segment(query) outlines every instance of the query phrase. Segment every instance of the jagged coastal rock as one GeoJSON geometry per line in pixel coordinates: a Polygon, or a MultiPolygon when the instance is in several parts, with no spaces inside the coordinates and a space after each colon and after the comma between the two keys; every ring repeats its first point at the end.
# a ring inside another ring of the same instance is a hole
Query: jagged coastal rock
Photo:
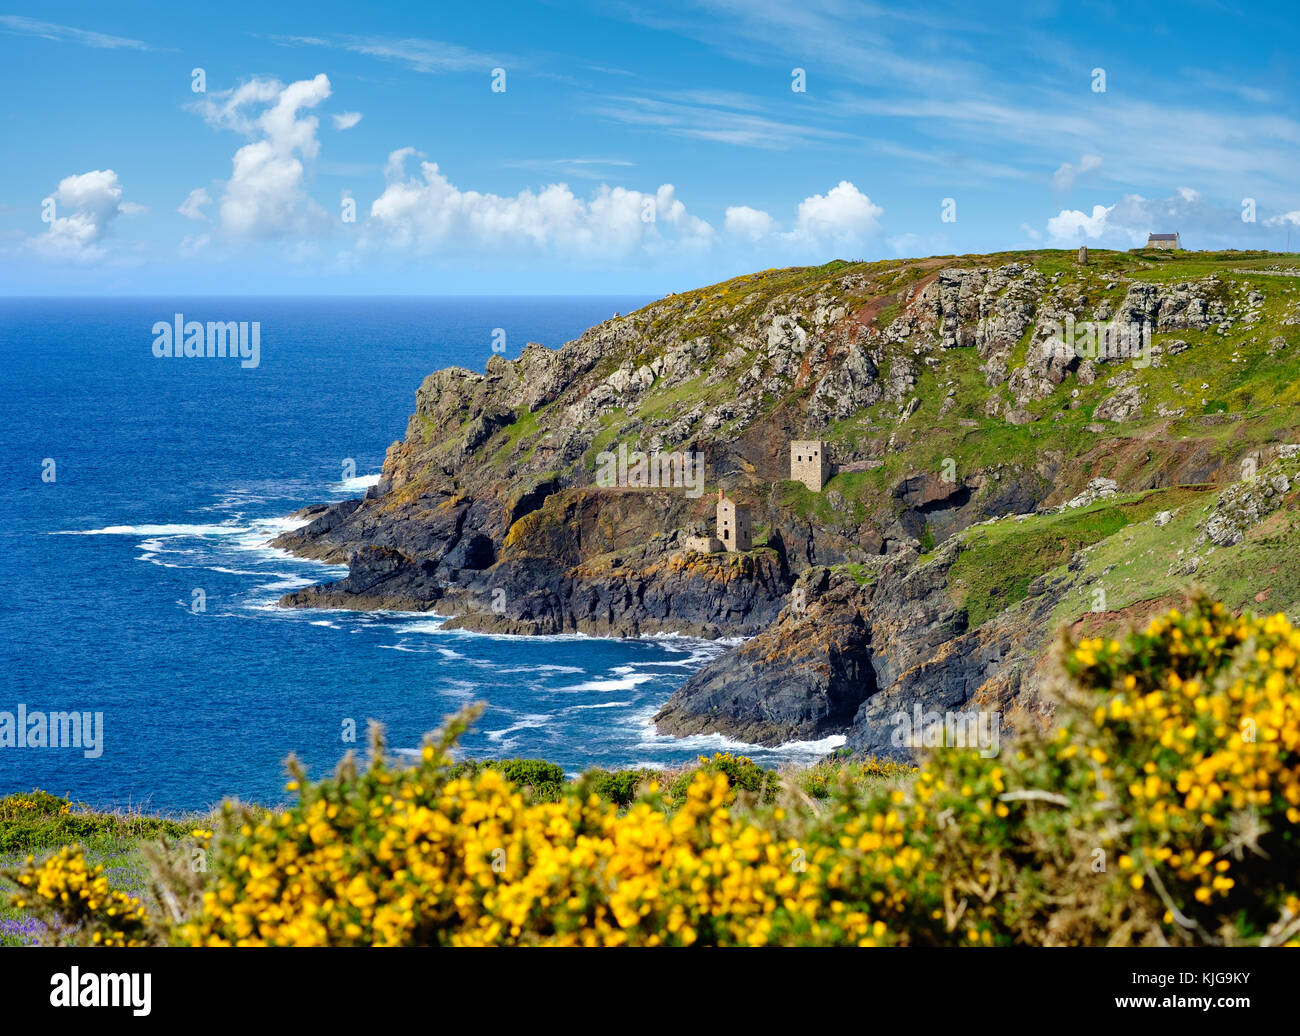
{"type": "Polygon", "coordinates": [[[859,754],[907,754],[892,739],[892,715],[911,708],[997,710],[1011,729],[1049,711],[1038,672],[1058,626],[1132,609],[1175,589],[1172,581],[1217,570],[1214,550],[1254,548],[1269,515],[1292,509],[1297,479],[1288,379],[1259,366],[1291,363],[1295,278],[1263,277],[1238,253],[1174,278],[1144,253],[1092,253],[1085,267],[1044,252],[1002,258],[958,257],[769,271],[667,298],[599,325],[555,351],[531,342],[514,361],[493,354],[483,374],[455,368],[431,373],[420,387],[404,439],[389,446],[379,482],[361,499],[307,509],[275,546],[349,567],[345,579],[285,595],[284,606],[435,611],[456,627],[508,633],[633,636],[667,632],[743,639],[691,676],[654,717],[661,732],[683,735],[715,731],[763,745],[842,734],[859,754]],[[617,451],[637,457],[699,458],[702,484],[599,476],[617,451]],[[752,549],[711,552],[716,490],[753,520],[752,549]],[[1067,341],[1077,329],[1145,328],[1141,354],[1067,341]],[[825,444],[826,474],[792,478],[793,442],[825,444]],[[1260,471],[1243,481],[1244,456],[1260,471]]]}

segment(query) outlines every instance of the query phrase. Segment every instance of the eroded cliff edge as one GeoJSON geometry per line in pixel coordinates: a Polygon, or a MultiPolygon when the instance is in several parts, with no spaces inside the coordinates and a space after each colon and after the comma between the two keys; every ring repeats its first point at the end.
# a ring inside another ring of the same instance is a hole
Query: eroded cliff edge
{"type": "Polygon", "coordinates": [[[1201,578],[1239,596],[1266,591],[1284,609],[1295,599],[1286,579],[1251,583],[1269,556],[1290,544],[1289,489],[1277,497],[1287,527],[1227,545],[1210,540],[1202,527],[1224,488],[1279,461],[1279,445],[1295,440],[1297,276],[1267,257],[1096,253],[1087,267],[1058,252],[772,270],[666,299],[599,325],[557,351],[531,343],[514,362],[493,356],[482,375],[456,368],[433,373],[421,384],[404,440],[389,447],[380,481],[363,499],[310,510],[311,523],[274,541],[279,548],[350,565],[346,579],[285,596],[285,605],[432,610],[467,628],[517,633],[682,634],[749,637],[693,676],[656,717],[662,731],[680,734],[714,731],[765,744],[842,732],[859,752],[889,752],[889,716],[918,702],[938,709],[997,708],[1013,726],[1043,713],[1038,668],[1059,623],[1111,626],[1201,578]],[[689,451],[705,458],[704,490],[596,486],[601,451],[689,451]],[[1153,331],[1146,356],[1081,355],[1047,347],[1068,321],[1145,324],[1153,331]],[[686,533],[710,531],[717,488],[752,508],[756,548],[738,555],[686,552],[686,533]],[[820,494],[789,480],[788,442],[825,439],[836,468],[820,494]]]}

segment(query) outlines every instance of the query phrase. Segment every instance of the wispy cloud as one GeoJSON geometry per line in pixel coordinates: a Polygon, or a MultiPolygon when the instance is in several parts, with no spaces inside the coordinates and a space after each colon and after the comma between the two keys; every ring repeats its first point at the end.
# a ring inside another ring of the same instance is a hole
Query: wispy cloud
{"type": "Polygon", "coordinates": [[[981,98],[842,98],[836,104],[843,112],[895,121],[958,150],[969,159],[1014,153],[1026,168],[1038,167],[1047,176],[1059,168],[1061,154],[1106,154],[1107,179],[1130,185],[1167,185],[1171,172],[1229,196],[1253,183],[1253,190],[1291,191],[1300,122],[1285,115],[1253,114],[1162,104],[1128,97],[1025,90],[1026,99],[1014,102],[981,98]]]}
{"type": "Polygon", "coordinates": [[[69,42],[100,49],[130,49],[146,51],[153,49],[143,41],[81,29],[14,15],[0,15],[0,29],[11,34],[35,37],[61,42],[69,42]]]}
{"type": "Polygon", "coordinates": [[[639,74],[628,70],[610,66],[595,64],[587,64],[583,66],[587,71],[595,72],[604,75],[614,75],[618,76],[639,78],[639,74]]]}
{"type": "Polygon", "coordinates": [[[583,179],[598,180],[606,179],[612,169],[636,166],[634,162],[623,159],[581,157],[577,158],[542,159],[511,159],[503,161],[502,165],[507,168],[513,168],[583,179]]]}
{"type": "Polygon", "coordinates": [[[929,148],[907,147],[888,140],[869,140],[864,143],[873,152],[889,157],[927,165],[943,171],[945,181],[956,183],[996,180],[1025,180],[1031,176],[1030,170],[1003,162],[982,159],[950,146],[937,146],[929,148]]]}
{"type": "Polygon", "coordinates": [[[428,74],[443,74],[467,71],[485,71],[508,60],[500,55],[493,56],[444,41],[413,37],[401,38],[336,34],[327,36],[294,36],[276,35],[265,37],[282,46],[306,46],[339,49],[368,56],[402,65],[413,71],[428,74]]]}
{"type": "Polygon", "coordinates": [[[1083,154],[1077,164],[1069,162],[1063,162],[1053,174],[1053,185],[1056,190],[1062,192],[1069,192],[1073,187],[1078,177],[1099,168],[1103,162],[1102,157],[1094,154],[1083,154]]]}
{"type": "Polygon", "coordinates": [[[1180,71],[1180,78],[1193,80],[1206,89],[1228,94],[1253,103],[1262,104],[1271,103],[1275,96],[1268,90],[1209,70],[1196,68],[1185,68],[1180,71]]]}
{"type": "Polygon", "coordinates": [[[593,114],[612,121],[649,128],[656,128],[675,135],[747,147],[780,150],[847,137],[844,133],[805,124],[771,118],[754,110],[738,111],[734,102],[727,107],[703,103],[685,103],[656,97],[636,96],[615,96],[598,102],[592,108],[593,114]]]}
{"type": "MultiPolygon", "coordinates": [[[[1163,67],[1112,78],[1111,93],[1093,93],[1088,72],[1116,49],[1060,33],[1050,4],[1026,13],[1012,35],[997,17],[979,21],[954,4],[882,6],[869,0],[702,0],[682,8],[669,2],[649,14],[624,6],[618,10],[626,20],[696,41],[733,60],[771,68],[775,77],[796,66],[806,66],[809,92],[801,101],[810,118],[827,127],[863,127],[868,137],[899,142],[895,157],[930,163],[933,155],[961,155],[960,172],[995,178],[1027,175],[1064,189],[1086,168],[1061,166],[1063,155],[1105,155],[1104,180],[1129,187],[1166,189],[1172,171],[1226,197],[1253,192],[1293,196],[1295,154],[1300,124],[1279,107],[1273,115],[1260,106],[1276,103],[1288,79],[1279,76],[1265,83],[1192,66],[1171,74],[1163,67]]],[[[640,110],[627,118],[649,122],[663,112],[640,110]]]]}
{"type": "Polygon", "coordinates": [[[775,53],[799,66],[814,66],[853,82],[911,86],[939,90],[966,89],[979,82],[980,64],[961,55],[978,53],[973,40],[996,29],[988,23],[929,12],[924,4],[902,9],[854,0],[704,0],[680,15],[661,8],[649,13],[626,4],[617,10],[629,21],[705,43],[734,60],[757,64],[769,62],[775,53]],[[905,41],[920,41],[912,54],[905,41]]]}

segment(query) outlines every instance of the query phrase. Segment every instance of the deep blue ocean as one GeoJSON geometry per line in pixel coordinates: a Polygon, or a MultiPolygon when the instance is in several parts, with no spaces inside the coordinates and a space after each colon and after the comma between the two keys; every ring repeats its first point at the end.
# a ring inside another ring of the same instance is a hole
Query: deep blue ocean
{"type": "MultiPolygon", "coordinates": [[[[229,796],[268,804],[285,801],[283,760],[293,751],[319,776],[346,752],[345,721],[355,721],[360,748],[370,718],[384,723],[392,750],[415,749],[425,733],[467,702],[486,702],[486,712],[462,744],[466,756],[544,756],[574,773],[587,766],[663,765],[737,745],[715,736],[680,740],[657,735],[647,721],[675,687],[721,646],[688,639],[519,638],[446,631],[428,614],[280,610],[274,602],[288,590],[341,575],[344,569],[292,558],[265,545],[303,505],[360,495],[380,470],[386,446],[403,436],[417,386],[429,372],[452,364],[483,371],[498,327],[513,358],[530,339],[556,348],[595,323],[648,301],[622,297],[0,299],[0,478],[7,491],[0,526],[0,712],[69,710],[103,714],[102,754],[92,759],[76,748],[0,748],[0,794],[39,787],[97,807],[132,806],[166,812],[206,808],[229,796]],[[260,364],[249,370],[230,358],[162,359],[153,356],[153,325],[180,313],[188,320],[260,321],[260,364]]],[[[826,742],[747,752],[764,763],[818,756],[826,742]]]]}

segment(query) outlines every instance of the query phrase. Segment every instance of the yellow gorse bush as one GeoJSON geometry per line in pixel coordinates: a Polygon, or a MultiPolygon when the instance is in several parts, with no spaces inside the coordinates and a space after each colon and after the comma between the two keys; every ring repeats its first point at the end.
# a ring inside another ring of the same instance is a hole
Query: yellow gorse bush
{"type": "MultiPolygon", "coordinates": [[[[773,924],[816,926],[822,881],[805,879],[801,849],[794,842],[731,815],[725,774],[700,772],[689,785],[684,802],[671,814],[642,799],[623,812],[596,797],[565,796],[560,802],[531,804],[495,770],[439,784],[438,769],[446,764],[435,747],[426,746],[421,765],[404,772],[373,764],[365,775],[306,791],[300,811],[243,824],[231,833],[234,858],[227,880],[205,893],[203,915],[178,932],[183,941],[208,945],[449,943],[454,944],[666,945],[763,943],[773,924]]],[[[865,917],[844,918],[833,933],[836,938],[872,939],[865,917]]]]}
{"type": "MultiPolygon", "coordinates": [[[[570,784],[556,802],[536,802],[492,768],[453,777],[449,750],[470,717],[457,718],[414,766],[396,767],[377,749],[364,770],[348,760],[330,780],[292,782],[299,801],[278,815],[227,804],[215,829],[192,833],[213,862],[182,916],[152,923],[172,942],[205,945],[684,945],[1296,943],[1300,924],[1300,635],[1283,616],[1234,618],[1218,604],[1197,600],[1123,639],[1062,644],[1056,731],[1024,735],[993,760],[959,749],[934,750],[919,769],[876,784],[819,775],[817,802],[796,788],[737,793],[725,773],[748,773],[749,760],[715,756],[670,795],[652,783],[625,809],[570,784]]],[[[131,941],[144,907],[111,899],[73,851],[23,869],[25,896],[104,941],[131,941]]]]}
{"type": "Polygon", "coordinates": [[[1233,618],[1221,604],[1197,601],[1187,615],[1173,609],[1126,642],[1085,640],[1066,658],[1065,667],[1076,686],[1071,700],[1082,711],[1093,698],[1090,716],[1056,732],[1059,757],[1087,759],[1096,813],[1108,809],[1124,819],[1110,825],[1126,849],[1118,861],[1134,890],[1150,884],[1165,907],[1163,921],[1211,940],[1246,932],[1296,935],[1298,906],[1297,827],[1300,822],[1300,634],[1283,615],[1233,618]]]}
{"type": "Polygon", "coordinates": [[[90,941],[97,945],[120,946],[140,946],[149,943],[145,906],[137,899],[110,887],[102,866],[88,864],[77,847],[64,847],[38,866],[33,856],[27,858],[27,867],[14,877],[21,890],[12,903],[20,909],[45,905],[51,907],[58,916],[60,926],[72,929],[80,925],[88,929],[90,941]]]}

